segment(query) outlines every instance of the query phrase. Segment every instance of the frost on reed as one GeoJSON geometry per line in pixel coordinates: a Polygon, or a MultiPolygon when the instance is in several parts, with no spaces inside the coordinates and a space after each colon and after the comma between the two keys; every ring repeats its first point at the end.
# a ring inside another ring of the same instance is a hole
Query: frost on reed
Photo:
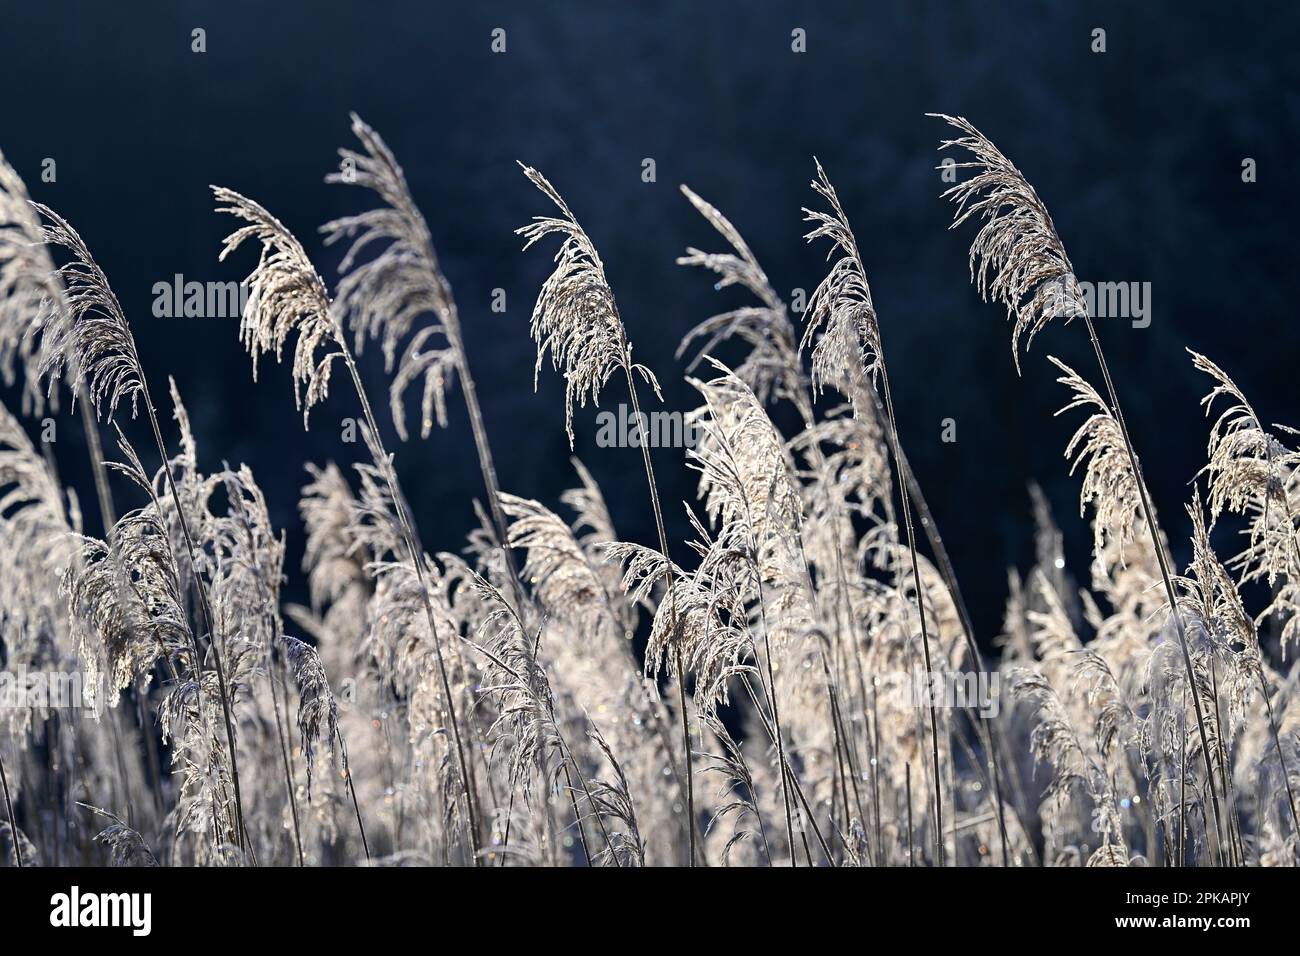
{"type": "MultiPolygon", "coordinates": [[[[905,453],[893,401],[913,385],[887,361],[887,323],[875,311],[864,258],[843,203],[818,163],[807,239],[829,243],[827,269],[799,326],[737,224],[686,186],[702,235],[677,261],[711,277],[725,304],[691,326],[678,351],[699,406],[687,412],[701,439],[675,464],[697,476],[696,501],[662,502],[645,441],[640,444],[656,540],[623,540],[594,474],[575,459],[573,487],[551,503],[507,492],[498,478],[452,292],[410,185],[385,140],[356,116],[332,183],[357,186],[376,205],[325,224],[324,242],[345,247],[334,293],[294,234],[256,201],[218,187],[219,208],[240,220],[220,256],[257,246],[239,338],[254,361],[291,351],[290,376],[305,425],[342,365],[362,412],[363,456],[350,466],[306,463],[296,528],[282,529],[253,472],[201,447],[173,382],[170,419],[162,422],[125,312],[82,237],[56,212],[31,204],[19,178],[0,158],[0,371],[27,413],[55,415],[59,384],[74,392],[91,451],[101,525],[88,524],[29,422],[0,409],[0,660],[8,667],[83,672],[96,685],[83,720],[52,707],[10,708],[0,726],[0,860],[22,866],[86,859],[111,865],[979,866],[1295,865],[1300,856],[1300,718],[1294,650],[1300,634],[1300,455],[1292,428],[1266,423],[1226,370],[1195,351],[1191,362],[1207,377],[1208,459],[1186,464],[1190,498],[1158,520],[1109,370],[1056,226],[1026,176],[969,122],[949,117],[968,177],[949,190],[958,223],[975,222],[971,278],[1011,315],[1014,362],[1056,316],[1088,334],[1100,379],[1052,359],[1075,432],[1063,451],[1092,531],[1092,565],[1076,578],[1043,495],[1032,489],[1034,563],[1011,571],[1003,632],[976,635],[942,537],[905,453]],[[483,480],[468,539],[431,541],[442,525],[411,510],[358,365],[368,342],[379,342],[393,433],[409,438],[407,393],[419,389],[420,435],[442,456],[463,402],[483,480]],[[303,534],[306,604],[284,599],[286,538],[303,534]],[[668,541],[663,508],[684,507],[690,536],[668,541]],[[915,695],[934,683],[998,700],[915,695]],[[98,451],[98,417],[117,430],[113,454],[98,451]],[[142,456],[131,435],[147,421],[154,450],[142,456]],[[119,475],[120,518],[105,476],[119,475]]],[[[595,244],[548,179],[523,169],[556,210],[519,229],[527,244],[560,243],[529,323],[538,359],[565,376],[565,437],[576,442],[578,409],[623,378],[635,411],[654,374],[631,358],[638,319],[625,324],[595,244]]]]}

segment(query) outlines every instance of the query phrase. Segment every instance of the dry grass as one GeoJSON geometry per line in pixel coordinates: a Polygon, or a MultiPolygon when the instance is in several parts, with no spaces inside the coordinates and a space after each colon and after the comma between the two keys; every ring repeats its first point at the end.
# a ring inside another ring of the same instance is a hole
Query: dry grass
{"type": "MultiPolygon", "coordinates": [[[[308,463],[300,502],[310,606],[282,601],[284,545],[254,474],[198,446],[174,385],[165,430],[128,319],[86,242],[57,212],[30,204],[19,179],[0,157],[0,374],[21,388],[24,413],[56,414],[60,390],[75,392],[93,449],[115,415],[144,413],[154,442],[147,463],[119,429],[113,456],[92,452],[101,538],[84,533],[82,511],[21,419],[0,408],[0,657],[5,669],[104,675],[94,717],[37,705],[0,713],[0,859],[23,866],[87,859],[113,865],[589,865],[593,866],[1294,865],[1300,852],[1300,705],[1293,654],[1300,637],[1300,461],[1292,429],[1265,424],[1225,370],[1193,352],[1207,385],[1208,460],[1187,464],[1191,501],[1165,506],[1185,523],[1159,523],[1105,358],[1048,207],[1017,167],[968,121],[949,117],[967,176],[949,191],[958,224],[976,223],[970,272],[978,291],[1009,311],[1015,360],[1052,319],[1078,323],[1095,348],[1097,379],[1058,362],[1065,416],[1084,416],[1064,453],[1080,476],[1080,512],[1093,526],[1093,559],[1080,588],[1064,565],[1059,532],[1038,496],[1035,566],[1012,574],[1002,635],[975,635],[945,548],[895,422],[887,349],[889,318],[877,314],[848,213],[819,163],[808,240],[830,240],[828,271],[802,317],[793,317],[734,223],[685,186],[682,193],[713,230],[718,252],[691,246],[679,260],[753,296],[752,303],[700,321],[681,343],[701,405],[688,415],[701,438],[681,462],[699,476],[688,542],[668,542],[644,430],[640,434],[655,542],[621,541],[600,488],[583,465],[556,507],[506,493],[496,472],[452,291],[396,157],[375,130],[353,116],[360,149],[344,149],[331,182],[361,186],[379,204],[323,226],[325,242],[348,246],[334,295],[297,237],[259,203],[217,187],[219,207],[239,220],[220,257],[259,247],[240,338],[254,360],[292,350],[290,376],[306,424],[340,366],[348,373],[369,457],[351,471],[308,463]],[[407,390],[420,385],[420,438],[438,443],[460,391],[484,482],[478,530],[465,542],[427,551],[356,364],[371,339],[383,352],[392,430],[407,439],[407,390]],[[911,696],[912,684],[989,689],[990,697],[911,696]],[[104,478],[105,465],[132,479],[121,517],[104,478]],[[1169,540],[1178,527],[1189,536],[1190,566],[1173,568],[1169,540]],[[1219,555],[1235,529],[1245,545],[1219,555]]],[[[637,322],[624,323],[595,242],[545,176],[523,169],[557,211],[519,229],[527,244],[560,244],[532,317],[539,380],[547,364],[564,377],[566,433],[572,445],[587,402],[617,386],[640,412],[639,385],[659,394],[655,373],[631,359],[637,322]]]]}

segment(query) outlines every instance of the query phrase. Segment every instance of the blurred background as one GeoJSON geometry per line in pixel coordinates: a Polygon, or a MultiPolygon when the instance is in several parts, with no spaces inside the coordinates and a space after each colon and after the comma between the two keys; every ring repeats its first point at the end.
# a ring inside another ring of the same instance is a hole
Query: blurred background
{"type": "MultiPolygon", "coordinates": [[[[823,162],[856,231],[880,317],[904,445],[942,529],[983,645],[999,631],[1008,567],[1027,565],[1034,545],[1027,484],[1041,483],[1063,527],[1070,564],[1085,579],[1090,539],[1062,453],[1078,417],[1052,418],[1066,396],[1044,354],[1094,372],[1082,327],[1051,327],[1016,375],[1002,308],[981,303],[966,278],[970,228],[951,233],[934,149],[946,129],[925,111],[965,114],[1019,165],[1047,203],[1082,280],[1151,282],[1150,327],[1103,320],[1100,330],[1158,508],[1183,563],[1189,483],[1204,460],[1207,424],[1197,403],[1207,388],[1183,348],[1205,352],[1237,379],[1265,421],[1300,425],[1295,250],[1300,12],[1285,5],[1175,5],[923,2],[780,4],[665,2],[652,9],[610,3],[134,4],[0,1],[0,147],[37,198],[78,227],[120,296],[160,402],[173,375],[192,415],[203,469],[244,462],[253,469],[289,542],[287,596],[305,599],[297,502],[306,462],[351,461],[359,446],[342,444],[340,420],[358,412],[342,380],[304,433],[286,368],[264,362],[256,385],[233,319],[154,318],[154,283],[243,279],[254,253],[218,265],[215,255],[233,220],[214,214],[208,183],[228,185],[262,202],[300,237],[332,284],[340,255],[315,234],[321,222],[366,207],[365,194],[324,184],[355,110],[384,136],[404,167],[456,296],[503,488],[558,508],[558,493],[575,483],[563,422],[563,379],[545,367],[534,395],[531,304],[551,265],[551,245],[523,254],[513,229],[549,208],[514,163],[537,165],[560,190],[599,248],[639,359],[657,372],[670,411],[697,404],[674,352],[682,334],[702,318],[744,302],[743,292],[715,292],[711,276],[673,264],[688,244],[718,251],[722,242],[677,191],[685,182],[733,220],[786,300],[821,281],[826,248],[801,241],[814,155],[823,162]],[[1256,160],[1259,181],[1242,183],[1244,158],[1256,160]],[[41,182],[43,159],[56,160],[57,181],[41,182]],[[193,29],[205,30],[206,53],[191,52],[193,29]],[[506,53],[491,52],[493,29],[505,30],[506,53]],[[643,159],[654,158],[657,182],[642,182],[643,159]],[[506,312],[491,311],[493,289],[505,289],[506,312]],[[956,442],[940,440],[945,418],[956,420],[956,442]],[[1094,28],[1105,29],[1106,52],[1092,53],[1094,28]],[[806,53],[792,52],[792,30],[805,31],[806,53]]],[[[482,487],[460,395],[450,396],[451,427],[397,448],[398,466],[429,550],[460,550],[482,487]]],[[[595,412],[576,410],[577,453],[601,482],[623,538],[654,542],[638,449],[597,449],[595,412]]],[[[688,561],[683,500],[694,500],[694,481],[678,449],[654,454],[676,558],[688,561]]],[[[57,457],[99,532],[79,426],[62,420],[57,457]]],[[[372,346],[362,362],[374,396],[386,394],[381,356],[372,346]]],[[[605,407],[626,399],[615,382],[605,407]]],[[[121,486],[120,508],[138,505],[121,486]]]]}

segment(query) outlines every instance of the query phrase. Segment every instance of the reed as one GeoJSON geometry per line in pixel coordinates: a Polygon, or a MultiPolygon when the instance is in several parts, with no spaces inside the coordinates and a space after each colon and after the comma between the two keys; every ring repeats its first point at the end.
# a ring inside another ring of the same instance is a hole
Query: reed
{"type": "Polygon", "coordinates": [[[580,408],[626,386],[647,495],[605,488],[575,459],[576,484],[553,504],[505,491],[521,478],[499,473],[480,399],[505,383],[473,379],[460,312],[405,174],[380,134],[353,115],[356,140],[327,181],[361,187],[375,205],[324,224],[323,243],[344,248],[333,295],[301,242],[259,203],[216,187],[219,210],[239,220],[220,256],[258,247],[239,338],[252,359],[287,356],[304,427],[341,368],[359,408],[365,453],[349,468],[309,462],[299,502],[308,601],[285,604],[285,530],[247,466],[200,470],[199,445],[174,382],[170,445],[122,306],[80,235],[58,213],[30,203],[19,179],[0,158],[0,371],[24,417],[0,409],[0,659],[6,667],[103,675],[108,721],[8,707],[0,719],[0,788],[8,864],[164,865],[901,866],[1291,866],[1300,862],[1300,693],[1300,453],[1291,428],[1268,424],[1224,367],[1193,351],[1209,422],[1205,459],[1186,463],[1191,494],[1160,523],[1094,321],[1047,207],[1018,168],[968,121],[948,116],[967,177],[951,189],[956,224],[978,222],[969,265],[976,289],[1010,312],[1014,363],[1054,318],[1082,326],[1097,367],[1090,378],[1049,355],[1076,431],[1063,449],[1091,535],[1092,563],[1078,586],[1044,495],[1031,490],[1033,562],[1010,571],[1005,621],[994,643],[975,633],[957,572],[899,432],[911,376],[886,354],[862,253],[837,192],[818,163],[807,240],[828,242],[829,264],[802,317],[794,315],[736,225],[692,190],[681,188],[721,251],[689,246],[677,262],[710,275],[725,305],[688,330],[677,353],[699,406],[680,413],[693,438],[676,462],[652,459],[644,398],[660,384],[631,346],[654,329],[622,315],[596,245],[551,182],[529,166],[524,174],[557,210],[517,230],[527,248],[554,239],[559,247],[531,314],[535,392],[545,363],[565,378],[565,433],[572,451],[580,408]],[[427,548],[363,377],[363,347],[374,342],[382,353],[392,431],[407,441],[417,390],[422,439],[459,413],[449,392],[459,386],[480,484],[470,535],[427,548]],[[103,537],[85,532],[70,465],[31,437],[31,414],[81,415],[103,537]],[[1004,687],[998,711],[935,696],[934,683],[973,676],[1004,687]],[[624,540],[610,517],[628,504],[645,511],[653,543],[624,540]],[[149,470],[120,426],[144,417],[159,461],[149,470]],[[692,501],[666,501],[665,465],[694,476],[692,501]],[[99,445],[99,416],[118,428],[113,462],[99,445]],[[670,540],[665,510],[682,506],[690,531],[670,540]],[[119,515],[109,475],[143,502],[119,515]],[[898,688],[918,676],[931,688],[924,701],[898,688]],[[58,409],[64,383],[77,399],[58,409]]]}

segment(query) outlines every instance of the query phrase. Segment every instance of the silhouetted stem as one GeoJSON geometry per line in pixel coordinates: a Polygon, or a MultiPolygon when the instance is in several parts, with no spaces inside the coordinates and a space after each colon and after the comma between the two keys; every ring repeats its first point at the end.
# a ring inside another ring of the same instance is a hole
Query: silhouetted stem
{"type": "Polygon", "coordinates": [[[911,766],[909,761],[906,765],[905,780],[907,807],[908,858],[908,866],[912,868],[915,864],[913,838],[913,829],[911,783],[911,766]]]}
{"type": "Polygon", "coordinates": [[[1083,318],[1107,391],[1112,411],[1119,428],[1139,493],[1142,510],[1155,551],[1172,618],[1175,625],[1195,712],[1207,777],[1207,785],[1210,791],[1217,838],[1216,848],[1222,864],[1224,834],[1218,793],[1215,784],[1205,720],[1196,686],[1196,680],[1185,631],[1172,581],[1169,558],[1166,553],[1143,474],[1126,425],[1108,366],[1099,341],[1091,315],[1084,313],[1083,318]]]}
{"type": "Polygon", "coordinates": [[[354,786],[345,742],[341,732],[335,727],[335,733],[340,749],[348,791],[354,808],[354,812],[367,862],[371,862],[371,858],[363,822],[354,786]]]}
{"type": "Polygon", "coordinates": [[[266,655],[269,683],[270,681],[277,738],[290,806],[296,847],[300,867],[305,866],[305,858],[301,838],[294,777],[289,763],[287,734],[282,717],[279,696],[277,692],[277,678],[273,655],[268,647],[266,655]]]}
{"type": "Polygon", "coordinates": [[[400,494],[394,467],[384,448],[368,397],[341,328],[336,328],[336,341],[347,366],[367,424],[378,452],[379,464],[384,474],[402,532],[403,540],[417,580],[435,652],[435,657],[456,748],[459,774],[467,809],[467,821],[470,834],[469,853],[474,865],[478,866],[478,819],[461,732],[442,651],[442,644],[432,605],[422,551],[417,544],[413,524],[407,512],[404,498],[400,494]]]}
{"type": "MultiPolygon", "coordinates": [[[[985,665],[974,635],[974,627],[960,589],[954,569],[940,533],[918,481],[900,444],[897,450],[899,467],[903,478],[907,483],[912,500],[936,561],[937,567],[956,608],[963,631],[968,652],[977,671],[985,672],[985,665]]],[[[1003,866],[1009,865],[1009,854],[1001,780],[1000,736],[995,723],[975,720],[974,724],[986,753],[996,807],[1003,866]]],[[[883,413],[878,398],[872,389],[878,412],[883,413]]],[[[1013,811],[1019,820],[1018,810],[1013,806],[1013,811]]]]}
{"type": "MultiPolygon", "coordinates": [[[[487,494],[489,510],[498,537],[508,579],[521,610],[526,606],[527,600],[509,542],[508,529],[500,499],[500,487],[473,377],[471,373],[461,334],[458,314],[449,285],[436,267],[431,267],[431,272],[442,287],[442,300],[449,304],[441,317],[447,339],[453,350],[465,405],[470,422],[480,469],[487,494]]],[[[426,254],[434,263],[431,243],[426,235],[426,254]]]]}
{"type": "MultiPolygon", "coordinates": [[[[683,751],[685,760],[685,777],[687,804],[690,866],[695,866],[696,859],[695,821],[692,760],[685,682],[686,678],[681,653],[681,635],[678,625],[676,598],[672,570],[657,487],[648,447],[648,442],[630,361],[630,346],[624,336],[622,342],[623,361],[622,366],[625,373],[638,433],[660,548],[667,570],[667,587],[670,604],[670,629],[672,633],[677,677],[683,751]]],[[[623,328],[619,319],[620,335],[623,328]]]]}
{"type": "Polygon", "coordinates": [[[11,835],[17,866],[21,869],[24,865],[20,843],[20,839],[6,774],[2,757],[0,757],[0,783],[2,787],[6,810],[11,831],[11,835]]]}
{"type": "MultiPolygon", "coordinates": [[[[932,671],[928,628],[926,623],[925,596],[920,577],[915,536],[911,512],[909,487],[902,476],[900,445],[888,376],[882,356],[880,363],[880,369],[891,441],[896,467],[899,472],[902,507],[911,561],[913,584],[916,595],[927,684],[932,685],[931,677],[932,671]]],[[[929,693],[928,705],[934,775],[934,801],[936,817],[936,859],[939,866],[945,866],[945,855],[940,763],[939,757],[937,716],[933,693],[929,693]]]]}
{"type": "MultiPolygon", "coordinates": [[[[236,744],[223,665],[212,612],[205,584],[198,571],[195,545],[174,478],[152,400],[141,369],[141,386],[144,402],[179,523],[186,545],[186,551],[199,599],[200,610],[208,636],[218,682],[226,737],[230,753],[231,769],[236,808],[238,846],[252,852],[244,820],[236,744]]],[[[201,674],[201,662],[196,654],[195,664],[201,674]]]]}

